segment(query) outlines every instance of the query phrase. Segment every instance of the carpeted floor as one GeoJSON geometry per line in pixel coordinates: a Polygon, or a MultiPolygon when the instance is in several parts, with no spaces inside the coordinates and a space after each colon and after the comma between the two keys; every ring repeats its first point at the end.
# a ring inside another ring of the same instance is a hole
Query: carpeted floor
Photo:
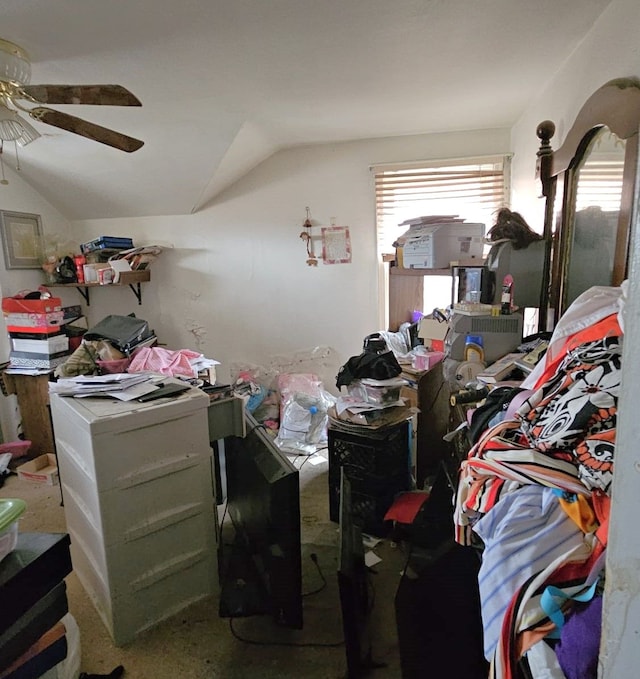
{"type": "MultiPolygon", "coordinates": [[[[304,598],[304,628],[300,631],[287,630],[276,626],[268,617],[260,616],[230,620],[219,617],[217,596],[199,602],[141,635],[127,647],[116,647],[80,583],[72,572],[67,579],[69,607],[80,628],[83,673],[107,674],[118,665],[124,665],[126,679],[243,679],[256,675],[263,679],[280,679],[305,677],[328,679],[346,677],[346,665],[336,573],[338,532],[336,523],[329,522],[326,450],[320,456],[291,458],[296,466],[300,467],[303,576],[303,593],[309,593],[321,588],[324,578],[328,584],[321,591],[304,598]],[[318,568],[309,555],[313,553],[317,555],[318,568]]],[[[386,540],[379,543],[374,550],[382,559],[372,574],[374,601],[372,614],[373,659],[387,665],[372,672],[372,679],[396,679],[401,676],[394,608],[394,598],[405,558],[400,548],[386,540]]],[[[21,480],[12,474],[0,490],[0,497],[20,497],[27,502],[28,508],[18,527],[24,532],[65,532],[65,522],[59,487],[48,487],[21,480]]]]}

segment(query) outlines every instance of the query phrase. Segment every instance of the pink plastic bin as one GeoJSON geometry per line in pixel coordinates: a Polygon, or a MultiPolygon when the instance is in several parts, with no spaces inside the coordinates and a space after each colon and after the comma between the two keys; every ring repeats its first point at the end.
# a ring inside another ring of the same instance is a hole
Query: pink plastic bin
{"type": "Polygon", "coordinates": [[[17,441],[1,444],[0,445],[0,454],[6,453],[10,453],[13,458],[17,458],[26,456],[31,446],[31,440],[19,440],[17,441]]]}
{"type": "Polygon", "coordinates": [[[445,356],[444,352],[436,351],[432,351],[425,354],[418,354],[413,357],[412,362],[412,367],[417,370],[428,370],[430,369],[439,362],[443,360],[445,356]]]}

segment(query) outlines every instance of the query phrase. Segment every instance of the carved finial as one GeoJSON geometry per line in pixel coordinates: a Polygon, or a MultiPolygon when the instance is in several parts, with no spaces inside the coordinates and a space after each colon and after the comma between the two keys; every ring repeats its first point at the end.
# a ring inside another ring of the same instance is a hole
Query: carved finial
{"type": "Polygon", "coordinates": [[[550,120],[545,120],[538,125],[536,129],[536,133],[537,137],[541,140],[541,148],[546,147],[550,148],[550,141],[555,133],[556,129],[555,124],[550,120]]]}
{"type": "Polygon", "coordinates": [[[540,141],[540,147],[537,152],[536,169],[536,179],[541,180],[542,190],[542,196],[549,196],[550,189],[551,171],[552,158],[553,150],[551,146],[550,141],[556,131],[555,124],[550,120],[545,120],[538,125],[536,129],[536,134],[540,141]]]}

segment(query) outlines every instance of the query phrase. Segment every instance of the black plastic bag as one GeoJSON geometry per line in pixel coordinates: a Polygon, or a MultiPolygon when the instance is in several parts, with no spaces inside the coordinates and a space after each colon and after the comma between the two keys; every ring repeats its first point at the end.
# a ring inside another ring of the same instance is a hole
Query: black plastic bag
{"type": "Polygon", "coordinates": [[[483,405],[474,410],[469,427],[469,438],[472,444],[476,443],[487,428],[490,421],[500,413],[505,414],[513,398],[524,389],[518,387],[505,387],[494,388],[487,396],[483,405]]]}
{"type": "Polygon", "coordinates": [[[84,335],[85,340],[107,340],[117,349],[127,356],[143,341],[153,336],[153,332],[149,327],[148,322],[133,315],[126,316],[114,315],[108,315],[87,331],[84,335]]]}
{"type": "Polygon", "coordinates": [[[368,378],[380,380],[390,379],[399,375],[402,370],[395,356],[392,351],[377,353],[369,351],[365,351],[359,355],[350,358],[339,370],[336,380],[336,385],[339,390],[343,386],[347,386],[356,379],[368,378]]]}

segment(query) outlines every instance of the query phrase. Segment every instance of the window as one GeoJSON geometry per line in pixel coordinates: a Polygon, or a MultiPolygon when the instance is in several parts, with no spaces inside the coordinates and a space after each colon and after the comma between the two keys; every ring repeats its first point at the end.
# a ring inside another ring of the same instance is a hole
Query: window
{"type": "Polygon", "coordinates": [[[624,159],[625,158],[597,159],[589,158],[580,169],[580,179],[578,183],[576,201],[576,212],[592,206],[597,206],[604,211],[615,213],[619,212],[623,181],[624,159]]]}
{"type": "MultiPolygon", "coordinates": [[[[374,166],[375,179],[377,241],[380,260],[382,255],[394,252],[393,242],[408,229],[400,225],[404,220],[426,215],[456,215],[468,221],[484,223],[487,231],[492,227],[498,209],[509,206],[510,156],[495,156],[491,157],[374,166]]],[[[451,279],[447,276],[425,276],[425,312],[429,312],[436,306],[447,306],[451,300],[451,279]]]]}

